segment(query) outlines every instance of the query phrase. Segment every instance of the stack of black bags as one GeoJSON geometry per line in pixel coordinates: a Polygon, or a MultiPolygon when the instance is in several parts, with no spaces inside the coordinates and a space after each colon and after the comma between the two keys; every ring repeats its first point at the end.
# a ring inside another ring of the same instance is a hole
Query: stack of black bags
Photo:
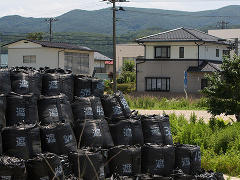
{"type": "Polygon", "coordinates": [[[74,75],[68,70],[43,68],[38,70],[27,67],[18,67],[9,69],[0,69],[0,126],[1,130],[0,147],[0,179],[13,180],[69,180],[82,179],[86,180],[121,179],[221,179],[223,175],[211,172],[202,173],[200,148],[198,146],[173,144],[169,120],[169,116],[141,116],[131,111],[122,93],[118,92],[112,95],[104,95],[104,84],[102,80],[83,75],[74,75]]]}

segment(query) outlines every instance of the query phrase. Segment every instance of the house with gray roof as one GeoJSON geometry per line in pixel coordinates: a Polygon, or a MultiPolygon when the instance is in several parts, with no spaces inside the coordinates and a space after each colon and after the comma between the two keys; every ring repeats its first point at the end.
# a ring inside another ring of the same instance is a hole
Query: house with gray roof
{"type": "Polygon", "coordinates": [[[87,47],[81,46],[75,44],[59,42],[39,41],[33,40],[23,39],[5,45],[8,49],[8,67],[21,66],[27,66],[37,68],[43,67],[47,66],[51,68],[55,68],[70,69],[75,74],[83,74],[92,75],[94,68],[94,50],[87,47]]]}
{"type": "Polygon", "coordinates": [[[197,93],[207,85],[207,81],[205,78],[205,73],[212,73],[217,71],[221,71],[221,65],[224,55],[229,55],[229,45],[226,40],[213,36],[199,30],[181,27],[176,29],[140,38],[135,41],[144,47],[144,58],[137,58],[136,69],[136,88],[138,92],[149,91],[161,91],[182,93],[185,90],[190,93],[197,93]]]}

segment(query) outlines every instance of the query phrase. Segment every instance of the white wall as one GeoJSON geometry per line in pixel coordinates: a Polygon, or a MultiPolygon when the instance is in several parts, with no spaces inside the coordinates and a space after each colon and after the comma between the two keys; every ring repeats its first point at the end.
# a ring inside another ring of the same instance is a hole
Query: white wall
{"type": "Polygon", "coordinates": [[[138,44],[117,44],[116,50],[117,58],[117,64],[116,62],[117,70],[118,74],[121,70],[123,63],[123,58],[126,57],[135,57],[135,58],[139,56],[144,56],[144,46],[142,46],[138,44]]]}
{"type": "MultiPolygon", "coordinates": [[[[184,47],[184,57],[183,59],[198,59],[198,48],[196,44],[192,42],[158,42],[154,43],[145,43],[146,45],[146,59],[154,59],[155,53],[155,47],[158,46],[171,46],[170,49],[170,59],[180,59],[179,56],[179,49],[180,47],[184,47]]],[[[225,45],[219,45],[207,43],[206,44],[199,47],[199,53],[200,59],[213,60],[222,60],[222,52],[223,50],[227,50],[227,46],[225,45]],[[219,57],[216,57],[216,49],[220,49],[220,53],[219,57]]]]}
{"type": "Polygon", "coordinates": [[[184,47],[184,59],[197,59],[198,54],[196,45],[194,43],[190,42],[157,42],[155,43],[145,43],[146,45],[146,59],[154,59],[155,53],[155,46],[171,46],[170,53],[170,58],[173,59],[179,59],[179,49],[180,47],[184,47]]]}
{"type": "Polygon", "coordinates": [[[58,68],[56,67],[64,68],[64,52],[72,52],[85,53],[89,53],[89,66],[90,72],[89,70],[89,75],[92,75],[94,68],[94,52],[85,51],[73,50],[67,50],[55,48],[50,48],[42,47],[39,45],[31,42],[27,43],[23,43],[26,41],[19,41],[21,42],[14,43],[8,46],[8,65],[9,67],[20,66],[26,66],[38,68],[47,66],[51,68],[58,68]],[[35,55],[36,57],[36,63],[34,64],[29,64],[23,63],[23,56],[27,56],[28,55],[35,55]],[[59,58],[59,63],[58,61],[59,58]]]}
{"type": "Polygon", "coordinates": [[[224,45],[219,45],[207,43],[207,44],[200,46],[199,51],[200,49],[200,59],[215,60],[221,61],[223,56],[223,50],[227,50],[227,47],[224,45]],[[219,49],[219,57],[216,57],[216,49],[219,49]]]}

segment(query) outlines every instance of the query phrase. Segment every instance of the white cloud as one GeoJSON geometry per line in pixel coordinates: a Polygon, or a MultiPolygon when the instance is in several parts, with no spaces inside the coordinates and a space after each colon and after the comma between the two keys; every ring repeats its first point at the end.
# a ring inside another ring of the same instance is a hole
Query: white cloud
{"type": "MultiPolygon", "coordinates": [[[[110,5],[100,0],[4,0],[1,4],[0,16],[13,15],[19,15],[29,17],[43,17],[58,16],[64,13],[74,9],[94,10],[103,8],[110,7],[110,5]]],[[[123,3],[119,3],[120,5],[125,6],[137,7],[148,8],[152,8],[167,9],[176,10],[195,11],[213,9],[219,8],[224,6],[236,4],[240,5],[240,0],[129,0],[132,2],[123,3]]]]}

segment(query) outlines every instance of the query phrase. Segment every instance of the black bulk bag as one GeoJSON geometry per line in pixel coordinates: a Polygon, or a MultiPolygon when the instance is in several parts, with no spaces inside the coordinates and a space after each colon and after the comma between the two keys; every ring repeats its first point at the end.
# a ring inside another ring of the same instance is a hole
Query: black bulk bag
{"type": "Polygon", "coordinates": [[[143,134],[144,139],[144,143],[149,143],[164,144],[163,134],[162,133],[161,126],[161,122],[157,116],[153,115],[154,116],[142,116],[141,118],[143,134]]]}
{"type": "Polygon", "coordinates": [[[167,145],[173,145],[173,140],[171,132],[169,117],[168,115],[163,115],[165,116],[157,116],[160,122],[162,135],[163,135],[164,144],[167,145]]]}
{"type": "Polygon", "coordinates": [[[174,180],[191,180],[196,179],[194,176],[186,174],[185,175],[181,169],[177,169],[173,171],[173,174],[171,174],[171,178],[172,176],[174,180]]]}
{"type": "Polygon", "coordinates": [[[16,67],[18,68],[12,68],[10,72],[11,83],[12,91],[19,94],[27,94],[32,93],[38,96],[41,94],[42,84],[42,80],[41,73],[38,71],[32,68],[20,68],[16,67]]]}
{"type": "Polygon", "coordinates": [[[91,92],[92,86],[92,82],[91,78],[83,75],[75,75],[74,78],[74,95],[78,97],[88,97],[92,95],[92,90],[91,92]]]}
{"type": "Polygon", "coordinates": [[[64,180],[63,168],[61,164],[60,160],[57,155],[56,155],[52,153],[48,153],[44,154],[39,154],[35,157],[26,161],[26,167],[28,176],[28,180],[64,180]]]}
{"type": "Polygon", "coordinates": [[[127,119],[128,118],[131,116],[131,111],[129,106],[126,100],[121,91],[119,91],[115,93],[115,96],[121,107],[124,115],[127,119]]]}
{"type": "Polygon", "coordinates": [[[0,83],[1,81],[0,86],[0,94],[7,94],[11,92],[11,86],[10,73],[9,69],[3,68],[5,69],[0,68],[0,83]]]}
{"type": "Polygon", "coordinates": [[[6,126],[6,119],[5,115],[6,107],[6,96],[2,94],[0,94],[0,130],[6,126]]]}
{"type": "Polygon", "coordinates": [[[17,93],[12,93],[7,96],[7,101],[6,120],[7,120],[6,123],[7,126],[12,126],[20,124],[34,124],[39,122],[38,112],[37,101],[38,100],[36,96],[32,94],[25,95],[15,94],[17,93]]]}
{"type": "Polygon", "coordinates": [[[74,118],[74,121],[89,119],[93,119],[93,112],[90,100],[88,97],[84,97],[80,98],[81,97],[76,97],[75,96],[74,101],[71,106],[72,106],[72,110],[74,118]]]}
{"type": "Polygon", "coordinates": [[[22,125],[15,127],[15,126],[3,128],[2,132],[3,152],[7,155],[12,156],[26,160],[27,159],[31,158],[36,155],[36,154],[41,153],[41,148],[40,131],[39,127],[35,125],[22,125]]]}
{"type": "Polygon", "coordinates": [[[92,95],[97,97],[101,97],[103,96],[105,87],[104,82],[103,80],[95,78],[92,78],[92,95]]]}
{"type": "Polygon", "coordinates": [[[0,157],[0,179],[3,180],[26,180],[26,175],[25,171],[26,171],[24,160],[16,158],[17,157],[1,156],[0,157]]]}
{"type": "Polygon", "coordinates": [[[104,113],[106,117],[113,121],[113,120],[117,120],[124,117],[124,115],[121,107],[119,103],[116,98],[112,95],[104,95],[101,100],[102,101],[102,105],[104,110],[104,113]]]}
{"type": "Polygon", "coordinates": [[[72,163],[72,168],[75,176],[79,178],[79,179],[83,178],[85,180],[104,180],[105,178],[104,168],[104,164],[102,155],[100,151],[96,151],[89,149],[81,149],[83,150],[78,150],[78,152],[73,152],[69,154],[69,158],[71,165],[72,163]]]}
{"type": "Polygon", "coordinates": [[[110,133],[108,124],[106,120],[85,120],[84,122],[82,121],[78,121],[74,122],[74,129],[75,135],[78,143],[78,147],[79,145],[82,147],[96,147],[109,148],[114,146],[112,138],[110,133]]]}
{"type": "Polygon", "coordinates": [[[174,170],[175,162],[175,149],[173,145],[166,145],[166,146],[154,144],[145,144],[142,148],[142,172],[145,173],[160,175],[164,176],[168,176],[173,173],[171,172],[174,170]]]}
{"type": "Polygon", "coordinates": [[[63,168],[64,176],[67,177],[71,176],[73,173],[72,168],[70,162],[68,158],[68,155],[60,155],[59,158],[63,168]]]}
{"type": "Polygon", "coordinates": [[[190,174],[194,175],[200,171],[201,169],[201,155],[200,148],[199,146],[183,144],[184,145],[179,144],[175,146],[176,152],[176,167],[180,169],[186,174],[190,174]]]}
{"type": "Polygon", "coordinates": [[[103,107],[101,101],[102,100],[98,97],[92,96],[94,97],[90,97],[91,107],[92,105],[93,117],[95,119],[104,119],[105,117],[103,107]]]}
{"type": "Polygon", "coordinates": [[[2,144],[2,136],[0,132],[0,155],[1,155],[3,151],[2,144]]]}
{"type": "Polygon", "coordinates": [[[141,147],[135,146],[126,146],[120,145],[122,146],[116,146],[110,149],[109,152],[109,166],[111,174],[113,174],[115,173],[121,176],[131,176],[142,173],[141,172],[141,147]]]}
{"type": "Polygon", "coordinates": [[[122,120],[116,123],[109,124],[110,131],[115,145],[135,145],[139,144],[140,145],[144,144],[141,121],[140,120],[130,119],[125,119],[127,120],[122,120]]]}
{"type": "Polygon", "coordinates": [[[48,69],[44,71],[42,79],[42,94],[46,96],[51,96],[58,95],[61,93],[65,94],[70,102],[73,100],[74,81],[72,73],[70,71],[66,71],[62,69],[48,69]]]}
{"type": "Polygon", "coordinates": [[[41,96],[39,102],[38,100],[38,105],[39,119],[42,125],[47,125],[52,123],[61,122],[63,123],[68,122],[72,123],[73,121],[73,117],[72,110],[71,106],[69,102],[64,94],[61,94],[57,96],[48,96],[50,97],[45,96],[41,96]]]}
{"type": "Polygon", "coordinates": [[[67,154],[73,151],[76,151],[77,149],[77,144],[74,133],[70,124],[68,123],[55,123],[57,124],[53,124],[46,126],[41,126],[41,136],[42,148],[43,152],[49,152],[54,153],[58,155],[67,154]]]}

